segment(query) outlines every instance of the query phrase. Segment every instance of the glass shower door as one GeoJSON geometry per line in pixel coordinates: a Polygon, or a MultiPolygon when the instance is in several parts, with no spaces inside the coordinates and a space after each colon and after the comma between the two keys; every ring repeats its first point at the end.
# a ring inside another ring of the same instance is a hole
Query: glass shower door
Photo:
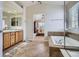
{"type": "Polygon", "coordinates": [[[72,5],[73,6],[67,5],[65,6],[67,6],[66,9],[66,25],[67,29],[65,29],[65,33],[66,35],[65,36],[64,47],[69,56],[74,57],[79,57],[79,2],[72,2],[74,3],[73,5],[71,1],[70,5],[71,3],[72,5]],[[69,6],[69,8],[67,7],[69,6]]]}
{"type": "Polygon", "coordinates": [[[79,10],[79,3],[77,1],[77,3],[72,6],[72,7],[68,9],[69,18],[68,19],[68,25],[69,23],[68,27],[69,26],[66,32],[67,34],[67,36],[65,38],[65,46],[70,48],[79,49],[78,46],[79,48],[79,27],[78,29],[79,25],[78,22],[79,24],[79,12],[78,14],[79,10]]]}

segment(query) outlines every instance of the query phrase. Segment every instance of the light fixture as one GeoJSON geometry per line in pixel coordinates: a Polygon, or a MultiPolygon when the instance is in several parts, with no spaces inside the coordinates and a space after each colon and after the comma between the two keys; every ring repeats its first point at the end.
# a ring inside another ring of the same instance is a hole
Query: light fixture
{"type": "Polygon", "coordinates": [[[42,2],[40,1],[32,1],[33,3],[37,2],[38,4],[42,4],[42,2]]]}
{"type": "Polygon", "coordinates": [[[42,2],[40,1],[37,2],[40,4],[42,4],[42,2]]]}

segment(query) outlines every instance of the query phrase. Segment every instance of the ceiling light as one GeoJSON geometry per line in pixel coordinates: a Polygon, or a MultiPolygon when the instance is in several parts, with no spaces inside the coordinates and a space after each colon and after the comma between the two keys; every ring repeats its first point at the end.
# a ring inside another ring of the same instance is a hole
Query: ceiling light
{"type": "Polygon", "coordinates": [[[42,2],[40,1],[32,1],[33,3],[37,2],[38,4],[42,4],[42,2]]]}

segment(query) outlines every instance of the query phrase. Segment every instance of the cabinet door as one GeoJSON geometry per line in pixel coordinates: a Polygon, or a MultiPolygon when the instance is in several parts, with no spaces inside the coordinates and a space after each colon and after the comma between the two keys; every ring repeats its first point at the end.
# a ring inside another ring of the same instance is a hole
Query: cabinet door
{"type": "Polygon", "coordinates": [[[16,43],[20,42],[19,41],[19,32],[16,32],[16,43]]]}
{"type": "Polygon", "coordinates": [[[3,42],[3,49],[5,49],[9,47],[10,47],[10,33],[3,33],[3,39],[4,37],[3,42]]]}
{"type": "Polygon", "coordinates": [[[15,36],[15,32],[12,32],[11,35],[11,45],[14,45],[15,43],[15,38],[16,40],[15,36]]]}
{"type": "Polygon", "coordinates": [[[23,39],[23,32],[21,31],[19,31],[19,41],[22,41],[23,39]]]}

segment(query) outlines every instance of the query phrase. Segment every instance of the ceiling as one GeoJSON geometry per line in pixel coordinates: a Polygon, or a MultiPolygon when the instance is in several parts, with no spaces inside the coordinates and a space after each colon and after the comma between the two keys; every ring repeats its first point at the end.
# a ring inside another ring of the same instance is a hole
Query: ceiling
{"type": "MultiPolygon", "coordinates": [[[[18,3],[27,7],[34,5],[36,5],[40,3],[37,1],[18,1],[18,3]]],[[[42,4],[46,4],[59,5],[64,5],[64,1],[41,1],[42,4]]]]}
{"type": "Polygon", "coordinates": [[[6,1],[4,2],[3,3],[3,11],[9,13],[21,13],[22,12],[22,8],[14,2],[12,1],[6,1]]]}
{"type": "MultiPolygon", "coordinates": [[[[38,5],[38,4],[41,4],[38,1],[17,1],[18,2],[18,4],[12,1],[5,1],[3,5],[5,7],[3,9],[5,12],[8,12],[8,13],[21,13],[22,12],[22,8],[19,5],[22,5],[23,6],[23,5],[27,7],[32,6],[32,5],[38,5]],[[18,4],[19,4],[19,5],[18,4]]],[[[42,4],[51,4],[51,5],[64,5],[64,1],[41,1],[42,4]]],[[[68,2],[67,2],[68,3],[68,2]]]]}

